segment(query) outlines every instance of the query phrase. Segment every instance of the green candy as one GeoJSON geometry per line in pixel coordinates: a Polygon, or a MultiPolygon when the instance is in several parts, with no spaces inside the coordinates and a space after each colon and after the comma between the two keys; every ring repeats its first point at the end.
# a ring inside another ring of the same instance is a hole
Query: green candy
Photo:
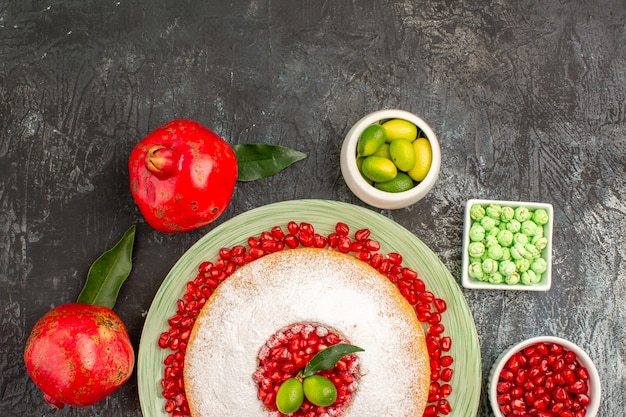
{"type": "Polygon", "coordinates": [[[521,230],[526,236],[531,237],[536,235],[537,233],[537,229],[539,228],[536,223],[531,220],[527,220],[521,223],[521,230]]]}
{"type": "Polygon", "coordinates": [[[514,219],[511,219],[506,225],[507,230],[511,231],[513,233],[518,233],[521,229],[521,224],[518,220],[514,219]]]}
{"type": "Polygon", "coordinates": [[[503,275],[498,272],[494,272],[490,274],[489,273],[488,281],[489,283],[494,284],[501,284],[504,280],[504,279],[503,275]]]}
{"type": "Polygon", "coordinates": [[[512,207],[506,206],[501,208],[503,209],[502,210],[500,216],[500,220],[505,223],[511,221],[514,217],[514,210],[512,207]]]}
{"type": "Polygon", "coordinates": [[[494,244],[488,247],[487,252],[487,256],[492,259],[496,260],[500,260],[502,258],[503,254],[503,248],[497,243],[494,244]]]}
{"type": "Polygon", "coordinates": [[[526,285],[530,285],[538,283],[540,280],[540,276],[537,275],[534,271],[530,270],[527,271],[521,274],[521,282],[526,285]]]}
{"type": "Polygon", "coordinates": [[[496,237],[499,244],[504,247],[510,247],[513,241],[513,234],[511,231],[507,230],[500,230],[496,237]]]}
{"type": "Polygon", "coordinates": [[[504,276],[509,276],[516,272],[516,266],[513,261],[508,260],[504,260],[499,263],[498,271],[504,276]]]}
{"type": "Polygon", "coordinates": [[[530,267],[530,262],[528,259],[522,258],[521,259],[517,259],[513,262],[515,263],[517,272],[522,273],[527,271],[530,267]]]}
{"type": "Polygon", "coordinates": [[[517,243],[510,249],[511,257],[514,259],[520,259],[525,258],[527,253],[524,247],[524,245],[517,243]]]}
{"type": "Polygon", "coordinates": [[[485,274],[490,274],[497,271],[499,266],[497,261],[496,261],[492,259],[488,258],[483,260],[482,265],[482,269],[485,274]]]}
{"type": "Polygon", "coordinates": [[[482,241],[485,237],[485,230],[480,224],[474,223],[471,227],[469,233],[469,237],[471,241],[482,241]]]}
{"type": "Polygon", "coordinates": [[[486,216],[480,220],[480,222],[481,226],[485,229],[486,233],[493,229],[496,225],[496,220],[490,217],[486,216]]]}
{"type": "Polygon", "coordinates": [[[533,259],[537,258],[541,256],[541,252],[537,249],[535,245],[529,243],[524,246],[524,247],[527,252],[527,257],[529,257],[529,259],[533,259]]]}
{"type": "Polygon", "coordinates": [[[531,242],[537,249],[541,251],[547,247],[548,242],[547,238],[546,238],[542,236],[534,236],[531,240],[531,242]]]}
{"type": "Polygon", "coordinates": [[[544,225],[548,223],[549,217],[547,211],[544,209],[536,209],[533,214],[532,216],[532,220],[538,225],[544,225]]]}
{"type": "Polygon", "coordinates": [[[513,235],[513,243],[515,244],[526,245],[529,241],[529,237],[522,233],[516,233],[514,234],[513,235]]]}
{"type": "Polygon", "coordinates": [[[485,214],[490,217],[497,220],[501,220],[500,219],[502,208],[500,205],[496,204],[490,204],[485,210],[485,214]]]}
{"type": "Polygon", "coordinates": [[[530,269],[539,275],[543,274],[546,270],[547,269],[547,265],[546,261],[542,258],[536,258],[530,265],[530,269]]]}
{"type": "Polygon", "coordinates": [[[486,236],[484,240],[484,246],[487,248],[494,245],[494,244],[498,244],[498,242],[497,237],[491,234],[490,234],[486,236]]]}
{"type": "Polygon", "coordinates": [[[470,209],[470,216],[472,220],[476,221],[480,221],[485,215],[485,210],[482,206],[475,204],[477,205],[473,205],[470,209]]]}
{"type": "Polygon", "coordinates": [[[479,262],[474,262],[469,265],[468,272],[469,276],[476,279],[481,280],[483,280],[484,275],[481,263],[479,262]]]}
{"type": "Polygon", "coordinates": [[[468,248],[468,252],[471,257],[482,257],[485,252],[485,246],[483,243],[479,242],[473,242],[469,244],[468,248]]]}
{"type": "Polygon", "coordinates": [[[520,222],[520,223],[525,221],[529,219],[531,215],[531,213],[528,208],[522,206],[518,207],[514,210],[514,218],[520,222]]]}
{"type": "Polygon", "coordinates": [[[519,273],[515,272],[515,273],[505,277],[505,282],[509,285],[515,285],[519,283],[521,278],[519,273]]]}

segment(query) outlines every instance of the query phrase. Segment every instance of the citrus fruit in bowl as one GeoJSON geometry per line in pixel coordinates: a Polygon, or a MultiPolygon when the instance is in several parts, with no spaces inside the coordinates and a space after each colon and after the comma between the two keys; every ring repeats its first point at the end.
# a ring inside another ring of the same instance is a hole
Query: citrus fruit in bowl
{"type": "Polygon", "coordinates": [[[341,151],[340,162],[342,174],[348,186],[355,195],[364,202],[375,207],[385,209],[398,209],[410,206],[425,197],[435,184],[441,168],[441,151],[436,135],[427,123],[415,114],[400,109],[387,109],[370,113],[354,124],[344,139],[341,151]]]}

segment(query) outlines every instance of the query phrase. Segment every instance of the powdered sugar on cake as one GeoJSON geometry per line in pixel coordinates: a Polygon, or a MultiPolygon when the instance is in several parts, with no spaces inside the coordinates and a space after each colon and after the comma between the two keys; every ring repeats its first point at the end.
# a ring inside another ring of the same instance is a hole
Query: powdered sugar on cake
{"type": "Polygon", "coordinates": [[[193,417],[253,417],[276,414],[265,409],[257,397],[257,388],[253,378],[260,348],[279,330],[292,324],[310,322],[328,326],[346,335],[352,343],[365,349],[359,355],[361,379],[351,405],[344,415],[348,417],[421,416],[426,403],[430,371],[423,331],[414,311],[391,282],[368,265],[350,256],[323,249],[294,249],[268,255],[240,268],[218,287],[197,318],[185,356],[185,388],[193,417]]]}

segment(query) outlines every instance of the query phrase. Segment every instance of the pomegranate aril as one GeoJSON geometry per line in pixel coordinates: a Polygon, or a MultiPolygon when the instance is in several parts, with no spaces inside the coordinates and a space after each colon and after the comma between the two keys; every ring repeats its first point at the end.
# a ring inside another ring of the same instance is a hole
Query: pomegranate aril
{"type": "Polygon", "coordinates": [[[360,229],[355,232],[354,237],[357,242],[362,242],[366,240],[369,236],[371,232],[370,231],[369,229],[360,229]]]}
{"type": "Polygon", "coordinates": [[[437,406],[436,407],[438,412],[445,415],[449,414],[452,410],[450,405],[448,401],[446,399],[442,399],[437,402],[437,406]]]}
{"type": "Polygon", "coordinates": [[[340,237],[337,248],[340,252],[344,253],[348,253],[353,250],[352,241],[347,237],[340,237]]]}
{"type": "Polygon", "coordinates": [[[294,221],[289,221],[287,227],[288,231],[293,235],[296,235],[299,231],[299,224],[294,221]]]}
{"type": "Polygon", "coordinates": [[[581,367],[576,370],[576,374],[580,379],[584,380],[588,380],[589,378],[589,373],[587,369],[583,367],[581,367]]]}
{"type": "Polygon", "coordinates": [[[285,245],[290,248],[293,249],[297,248],[299,245],[299,241],[297,237],[295,235],[291,234],[289,235],[287,235],[284,240],[285,245]]]}
{"type": "Polygon", "coordinates": [[[346,236],[348,235],[350,230],[348,225],[344,223],[340,222],[337,222],[335,226],[335,232],[340,236],[346,236]]]}
{"type": "Polygon", "coordinates": [[[380,250],[380,243],[377,241],[371,239],[367,239],[364,244],[364,248],[370,251],[376,251],[380,250]]]}
{"type": "Polygon", "coordinates": [[[443,369],[440,376],[441,380],[442,380],[446,382],[450,382],[452,378],[453,374],[453,370],[450,368],[446,368],[444,369],[443,369]]]}
{"type": "Polygon", "coordinates": [[[578,380],[573,383],[573,384],[569,385],[567,389],[568,391],[576,394],[585,393],[587,392],[587,384],[582,380],[578,380]]]}
{"type": "Polygon", "coordinates": [[[496,389],[498,393],[508,393],[512,386],[513,385],[509,382],[503,381],[505,382],[498,382],[496,386],[496,389]]]}
{"type": "Polygon", "coordinates": [[[305,222],[301,222],[300,225],[300,231],[301,233],[313,235],[315,232],[314,227],[309,223],[305,222]]]}
{"type": "Polygon", "coordinates": [[[168,332],[163,332],[160,336],[158,341],[158,345],[159,347],[164,349],[168,347],[169,345],[169,336],[168,332]]]}
{"type": "Polygon", "coordinates": [[[402,257],[399,253],[393,252],[392,252],[387,255],[387,258],[392,264],[397,265],[401,264],[402,262],[402,257]]]}
{"type": "Polygon", "coordinates": [[[441,338],[441,342],[440,344],[441,350],[446,352],[450,350],[452,341],[450,337],[448,336],[446,336],[441,338]]]}

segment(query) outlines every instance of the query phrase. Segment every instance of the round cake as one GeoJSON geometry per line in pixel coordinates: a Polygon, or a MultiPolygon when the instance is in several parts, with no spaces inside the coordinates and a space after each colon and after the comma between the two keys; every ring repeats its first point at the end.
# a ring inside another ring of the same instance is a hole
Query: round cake
{"type": "Polygon", "coordinates": [[[282,251],[265,256],[241,267],[219,286],[203,308],[194,325],[185,356],[184,375],[185,391],[192,417],[234,417],[277,416],[281,413],[268,409],[258,397],[258,388],[253,376],[258,368],[260,349],[281,330],[299,323],[314,323],[337,332],[364,351],[358,353],[359,376],[350,402],[340,414],[347,417],[421,416],[426,404],[430,380],[429,356],[426,348],[424,332],[415,312],[393,283],[373,268],[351,256],[325,249],[302,248],[282,251]]]}

